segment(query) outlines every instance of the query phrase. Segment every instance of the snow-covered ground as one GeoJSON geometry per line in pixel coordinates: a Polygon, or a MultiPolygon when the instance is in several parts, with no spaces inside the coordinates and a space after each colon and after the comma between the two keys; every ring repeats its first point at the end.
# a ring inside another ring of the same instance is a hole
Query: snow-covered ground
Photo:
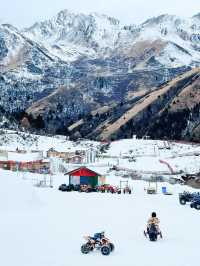
{"type": "MultiPolygon", "coordinates": [[[[1,252],[0,265],[5,266],[85,266],[95,265],[122,266],[136,265],[143,266],[191,266],[200,262],[199,247],[199,236],[200,212],[189,207],[180,205],[178,199],[178,193],[187,190],[196,191],[191,188],[179,185],[171,185],[167,183],[158,183],[158,195],[148,195],[145,190],[149,184],[142,181],[136,181],[122,178],[119,171],[117,176],[114,171],[109,171],[110,166],[117,165],[122,168],[135,171],[170,171],[166,164],[162,164],[158,160],[165,160],[176,171],[181,170],[188,172],[197,172],[200,168],[200,162],[199,158],[200,146],[159,141],[129,139],[111,143],[110,148],[98,158],[95,163],[91,163],[87,166],[106,176],[106,182],[115,185],[119,185],[121,180],[128,180],[129,184],[133,189],[133,194],[127,195],[92,193],[87,194],[75,192],[66,193],[58,191],[58,186],[63,183],[68,183],[68,178],[60,173],[53,176],[53,188],[44,188],[34,186],[45,176],[35,174],[6,171],[0,170],[0,248],[1,252]],[[106,231],[107,236],[114,242],[116,249],[109,257],[105,257],[96,251],[88,255],[81,255],[80,246],[84,241],[83,236],[95,233],[102,230],[106,231]],[[161,221],[161,227],[164,237],[153,243],[146,239],[143,234],[147,220],[152,211],[156,211],[161,221]],[[173,192],[171,196],[161,194],[162,186],[166,186],[168,191],[173,192]],[[132,156],[137,161],[129,161],[132,156]]],[[[9,131],[0,135],[0,150],[14,151],[16,148],[28,150],[40,150],[45,152],[51,147],[61,151],[93,148],[99,150],[100,142],[83,141],[76,143],[68,141],[63,137],[44,137],[9,131]]],[[[73,165],[68,165],[69,170],[77,167],[73,165]]]]}
{"type": "Polygon", "coordinates": [[[27,150],[39,150],[46,151],[52,148],[56,149],[58,151],[74,151],[78,149],[86,149],[90,147],[91,145],[94,146],[99,145],[99,143],[93,141],[87,141],[79,142],[79,144],[68,140],[65,136],[50,136],[52,137],[29,134],[23,132],[19,132],[10,130],[4,130],[0,135],[0,147],[2,151],[3,149],[10,150],[14,150],[18,149],[27,150]]]}
{"type": "MultiPolygon", "coordinates": [[[[97,158],[95,164],[88,166],[94,167],[97,172],[100,166],[99,172],[103,171],[103,175],[112,165],[117,165],[120,167],[138,171],[166,171],[170,171],[166,164],[159,163],[161,159],[169,164],[175,172],[180,171],[187,173],[195,173],[200,171],[200,162],[199,158],[200,154],[200,145],[196,144],[187,144],[154,140],[132,139],[126,139],[112,142],[109,149],[104,153],[100,154],[100,158],[97,158]],[[129,160],[130,157],[136,158],[135,162],[129,160]],[[102,166],[106,166],[106,169],[102,169],[102,166]]],[[[57,136],[51,137],[27,134],[22,132],[18,132],[7,130],[0,135],[0,150],[15,151],[19,149],[25,150],[29,152],[38,150],[43,152],[44,156],[46,155],[46,151],[52,148],[57,151],[72,152],[79,150],[92,150],[100,151],[101,143],[89,140],[76,142],[70,141],[63,136],[57,136]]],[[[10,157],[12,154],[12,160],[14,160],[14,154],[10,153],[10,157]]]]}
{"type": "MultiPolygon", "coordinates": [[[[58,175],[55,179],[54,188],[38,188],[33,186],[29,180],[23,180],[19,174],[4,171],[0,171],[0,211],[1,215],[0,224],[0,248],[1,252],[0,265],[7,266],[60,266],[89,265],[130,266],[134,265],[149,266],[191,266],[200,262],[199,247],[199,233],[200,213],[188,206],[181,206],[178,201],[178,193],[186,188],[178,185],[173,186],[167,185],[173,192],[172,196],[161,195],[161,186],[157,195],[147,195],[143,188],[148,185],[142,181],[132,181],[133,195],[118,195],[95,193],[87,194],[75,192],[64,193],[57,190],[57,185],[63,182],[66,177],[58,175]],[[88,255],[82,255],[79,248],[84,241],[82,236],[103,230],[105,230],[116,246],[116,250],[109,257],[105,257],[96,251],[88,255]],[[163,234],[163,238],[154,243],[151,242],[144,237],[143,233],[148,217],[152,211],[156,211],[161,221],[161,227],[163,234]]],[[[118,183],[117,177],[109,179],[109,183],[118,183]]]]}
{"type": "Polygon", "coordinates": [[[154,140],[130,139],[125,140],[121,140],[117,141],[111,143],[110,149],[107,151],[106,155],[113,157],[113,161],[118,164],[122,167],[131,169],[139,171],[170,171],[166,164],[160,163],[160,160],[164,160],[166,162],[172,167],[173,171],[182,171],[186,173],[194,173],[200,171],[200,145],[196,144],[187,144],[154,140]],[[136,159],[134,163],[124,158],[127,156],[132,157],[136,159]]]}

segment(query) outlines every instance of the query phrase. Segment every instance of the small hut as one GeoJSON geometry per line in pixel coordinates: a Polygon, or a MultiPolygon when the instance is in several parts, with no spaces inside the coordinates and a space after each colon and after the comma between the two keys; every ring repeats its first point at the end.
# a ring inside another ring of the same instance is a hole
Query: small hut
{"type": "Polygon", "coordinates": [[[65,174],[69,176],[69,184],[76,185],[89,185],[92,187],[105,184],[105,177],[86,167],[81,167],[79,168],[74,170],[67,173],[65,174]]]}

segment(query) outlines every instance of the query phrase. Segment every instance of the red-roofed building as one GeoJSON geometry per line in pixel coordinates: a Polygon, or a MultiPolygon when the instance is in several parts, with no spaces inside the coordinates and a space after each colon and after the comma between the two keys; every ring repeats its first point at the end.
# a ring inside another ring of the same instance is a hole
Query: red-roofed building
{"type": "Polygon", "coordinates": [[[79,168],[74,170],[67,173],[65,174],[69,176],[69,184],[78,185],[90,185],[93,187],[98,186],[96,185],[101,185],[105,184],[105,177],[86,167],[81,167],[79,168]]]}

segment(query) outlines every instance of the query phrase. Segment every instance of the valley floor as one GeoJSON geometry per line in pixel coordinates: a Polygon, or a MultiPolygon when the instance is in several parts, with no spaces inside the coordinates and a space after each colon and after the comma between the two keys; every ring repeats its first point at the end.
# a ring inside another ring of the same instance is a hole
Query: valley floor
{"type": "MultiPolygon", "coordinates": [[[[66,181],[64,176],[55,176],[54,188],[38,188],[33,186],[30,180],[24,180],[20,174],[0,170],[0,177],[0,248],[1,252],[0,265],[5,266],[93,266],[107,265],[112,266],[187,266],[198,265],[200,261],[199,246],[199,235],[200,213],[188,206],[180,206],[178,199],[178,193],[188,188],[178,185],[173,186],[166,184],[173,193],[172,197],[161,194],[161,183],[158,195],[147,195],[144,189],[148,184],[142,181],[130,181],[134,191],[132,195],[118,195],[95,193],[87,194],[75,192],[65,193],[58,191],[58,185],[66,181]],[[107,257],[102,256],[99,252],[94,252],[88,255],[82,255],[79,248],[84,241],[83,236],[96,232],[106,230],[107,236],[112,240],[116,247],[114,253],[107,257]],[[147,240],[143,234],[147,219],[152,211],[156,211],[161,221],[161,227],[163,234],[163,238],[154,243],[147,240]]],[[[109,183],[115,183],[117,177],[110,177],[109,183]]]]}

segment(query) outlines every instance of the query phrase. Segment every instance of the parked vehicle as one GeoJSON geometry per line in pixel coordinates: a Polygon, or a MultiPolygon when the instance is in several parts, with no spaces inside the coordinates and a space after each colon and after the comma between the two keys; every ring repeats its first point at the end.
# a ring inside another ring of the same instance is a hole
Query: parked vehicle
{"type": "Polygon", "coordinates": [[[185,191],[184,192],[179,194],[179,201],[181,205],[184,205],[188,202],[192,202],[194,198],[200,195],[199,193],[192,193],[185,191]]]}
{"type": "Polygon", "coordinates": [[[63,192],[69,192],[74,190],[74,186],[72,185],[61,184],[58,189],[63,192]]]}
{"type": "Polygon", "coordinates": [[[102,185],[97,187],[97,191],[103,193],[107,192],[107,189],[108,185],[102,185]]]}
{"type": "Polygon", "coordinates": [[[84,192],[88,193],[93,192],[97,192],[97,188],[95,187],[93,187],[89,185],[80,185],[79,188],[78,192],[79,191],[80,192],[84,192]]]}
{"type": "Polygon", "coordinates": [[[147,190],[147,194],[156,194],[157,193],[156,188],[152,187],[148,187],[147,190]]]}
{"type": "Polygon", "coordinates": [[[113,250],[114,252],[114,244],[110,242],[110,240],[104,236],[99,240],[95,240],[90,236],[85,236],[84,238],[86,241],[86,243],[81,246],[81,251],[83,254],[87,254],[92,251],[96,249],[96,250],[100,250],[101,254],[106,256],[109,255],[113,250]]]}
{"type": "Polygon", "coordinates": [[[195,208],[196,210],[200,210],[200,196],[197,197],[196,196],[190,205],[191,208],[195,208]]]}
{"type": "Polygon", "coordinates": [[[108,187],[107,185],[106,191],[109,193],[115,194],[113,193],[121,194],[121,191],[118,187],[109,185],[108,187]]]}
{"type": "Polygon", "coordinates": [[[80,185],[74,185],[74,191],[79,191],[80,189],[80,185]]]}
{"type": "Polygon", "coordinates": [[[107,185],[106,191],[113,194],[114,193],[116,193],[116,188],[113,186],[109,185],[108,187],[107,185]]]}
{"type": "Polygon", "coordinates": [[[88,193],[93,192],[97,192],[97,188],[95,187],[88,187],[87,191],[86,192],[88,193]]]}
{"type": "Polygon", "coordinates": [[[123,193],[126,194],[131,194],[132,192],[130,187],[128,186],[127,186],[123,189],[123,193]]]}
{"type": "Polygon", "coordinates": [[[117,187],[117,191],[116,192],[117,194],[121,194],[122,193],[120,188],[117,187]]]}
{"type": "Polygon", "coordinates": [[[89,188],[89,186],[87,185],[80,185],[79,193],[80,192],[87,192],[89,188]]]}

